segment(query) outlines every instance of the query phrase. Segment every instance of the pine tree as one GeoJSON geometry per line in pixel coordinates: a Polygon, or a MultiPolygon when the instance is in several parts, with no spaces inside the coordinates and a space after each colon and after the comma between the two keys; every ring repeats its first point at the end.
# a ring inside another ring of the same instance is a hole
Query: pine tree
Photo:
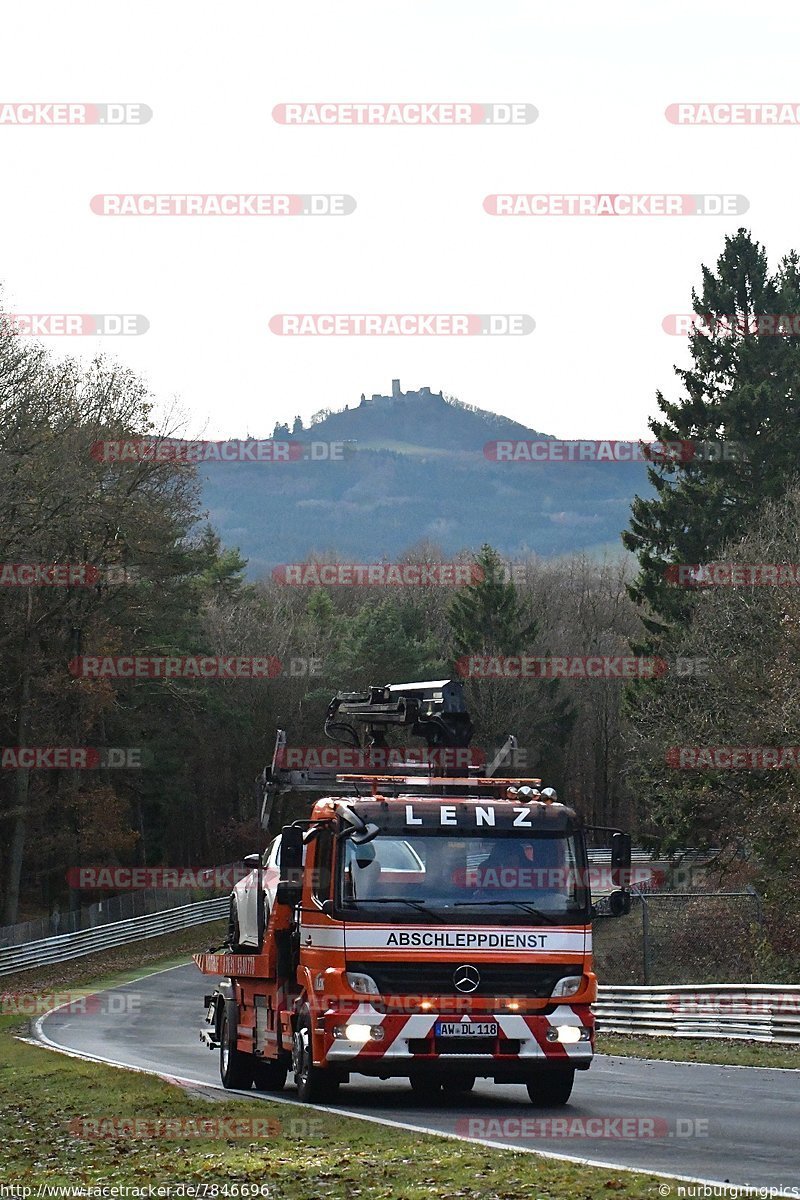
{"type": "Polygon", "coordinates": [[[656,496],[634,499],[630,529],[623,534],[624,545],[639,556],[640,572],[629,593],[642,606],[651,649],[663,648],[671,627],[686,621],[691,608],[691,596],[668,580],[669,565],[711,562],[727,542],[745,533],[754,512],[765,499],[778,499],[792,482],[800,452],[800,335],[774,332],[770,317],[800,313],[800,265],[795,251],[784,257],[774,275],[769,273],[765,250],[743,229],[727,239],[715,271],[702,267],[702,293],[692,292],[692,307],[704,323],[690,334],[691,367],[674,369],[686,393],[675,403],[656,393],[662,415],[648,422],[653,435],[660,443],[688,443],[699,450],[693,457],[675,461],[667,454],[647,468],[656,496]]]}
{"type": "Polygon", "coordinates": [[[454,649],[458,655],[475,654],[517,654],[529,648],[539,632],[537,623],[526,616],[524,604],[520,601],[513,581],[505,578],[505,567],[497,551],[486,543],[475,560],[477,581],[458,590],[451,603],[448,615],[454,649]]]}
{"type": "MultiPolygon", "coordinates": [[[[575,720],[575,709],[563,692],[560,681],[551,679],[489,679],[466,681],[466,693],[475,728],[474,743],[486,749],[488,758],[502,745],[509,734],[514,734],[526,753],[525,774],[536,772],[546,778],[549,785],[561,786],[564,765],[563,749],[575,720]]],[[[447,615],[455,658],[472,655],[511,656],[534,652],[539,632],[538,622],[532,618],[512,579],[506,577],[506,569],[497,551],[485,543],[475,560],[479,576],[477,581],[460,589],[451,602],[447,615]]]]}

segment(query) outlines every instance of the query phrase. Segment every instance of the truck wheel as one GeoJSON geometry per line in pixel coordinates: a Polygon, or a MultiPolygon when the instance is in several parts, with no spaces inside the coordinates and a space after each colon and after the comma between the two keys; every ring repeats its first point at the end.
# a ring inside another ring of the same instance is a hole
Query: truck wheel
{"type": "Polygon", "coordinates": [[[254,1079],[256,1089],[260,1091],[278,1092],[283,1090],[288,1072],[287,1064],[279,1060],[266,1060],[256,1059],[254,1066],[254,1079]]]}
{"type": "Polygon", "coordinates": [[[564,1106],[569,1100],[573,1086],[575,1072],[575,1068],[560,1068],[541,1071],[532,1079],[527,1082],[527,1089],[530,1100],[533,1105],[539,1107],[564,1106]]]}
{"type": "Polygon", "coordinates": [[[306,1006],[299,1013],[293,1041],[292,1064],[298,1098],[305,1103],[322,1103],[334,1099],[338,1090],[339,1080],[332,1076],[330,1069],[314,1066],[312,1059],[312,1028],[309,1010],[306,1006]]]}
{"type": "Polygon", "coordinates": [[[474,1087],[476,1080],[474,1076],[464,1077],[453,1076],[444,1078],[441,1085],[444,1092],[451,1093],[465,1093],[471,1091],[474,1087]]]}
{"type": "Polygon", "coordinates": [[[227,1003],[223,1012],[220,1036],[220,1074],[223,1085],[226,1089],[251,1089],[253,1082],[254,1061],[251,1055],[245,1054],[238,1050],[235,1043],[234,1024],[229,1014],[227,1003]]]}

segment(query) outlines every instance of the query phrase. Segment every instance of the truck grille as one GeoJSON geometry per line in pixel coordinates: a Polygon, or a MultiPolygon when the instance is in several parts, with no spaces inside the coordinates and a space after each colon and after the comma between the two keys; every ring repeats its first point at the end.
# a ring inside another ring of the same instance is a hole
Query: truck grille
{"type": "MultiPolygon", "coordinates": [[[[465,994],[455,989],[453,975],[457,968],[470,961],[467,957],[453,962],[408,962],[348,961],[346,971],[367,974],[374,979],[382,996],[443,995],[463,998],[465,994]]],[[[481,977],[478,986],[470,995],[478,997],[522,997],[549,998],[556,983],[561,978],[582,973],[581,963],[561,964],[544,964],[474,963],[481,977]]]]}
{"type": "Polygon", "coordinates": [[[510,1055],[515,1056],[519,1055],[521,1043],[518,1039],[494,1038],[451,1038],[426,1038],[408,1039],[408,1048],[410,1053],[416,1055],[454,1055],[463,1056],[476,1055],[487,1056],[510,1055]]]}

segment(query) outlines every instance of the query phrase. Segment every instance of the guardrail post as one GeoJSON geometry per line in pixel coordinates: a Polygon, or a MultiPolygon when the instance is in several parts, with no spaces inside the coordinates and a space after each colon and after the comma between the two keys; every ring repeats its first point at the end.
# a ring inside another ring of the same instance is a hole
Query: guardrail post
{"type": "Polygon", "coordinates": [[[643,981],[645,985],[649,985],[651,981],[651,960],[650,927],[648,902],[644,893],[641,893],[642,911],[643,970],[643,981]]]}

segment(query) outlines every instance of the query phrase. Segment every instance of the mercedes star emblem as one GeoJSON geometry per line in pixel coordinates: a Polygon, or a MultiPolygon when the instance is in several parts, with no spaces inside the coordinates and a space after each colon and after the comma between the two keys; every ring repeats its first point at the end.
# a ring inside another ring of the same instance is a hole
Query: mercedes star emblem
{"type": "Polygon", "coordinates": [[[454,986],[461,992],[468,993],[475,992],[480,983],[480,975],[477,969],[470,965],[462,965],[455,970],[453,977],[454,986]]]}

